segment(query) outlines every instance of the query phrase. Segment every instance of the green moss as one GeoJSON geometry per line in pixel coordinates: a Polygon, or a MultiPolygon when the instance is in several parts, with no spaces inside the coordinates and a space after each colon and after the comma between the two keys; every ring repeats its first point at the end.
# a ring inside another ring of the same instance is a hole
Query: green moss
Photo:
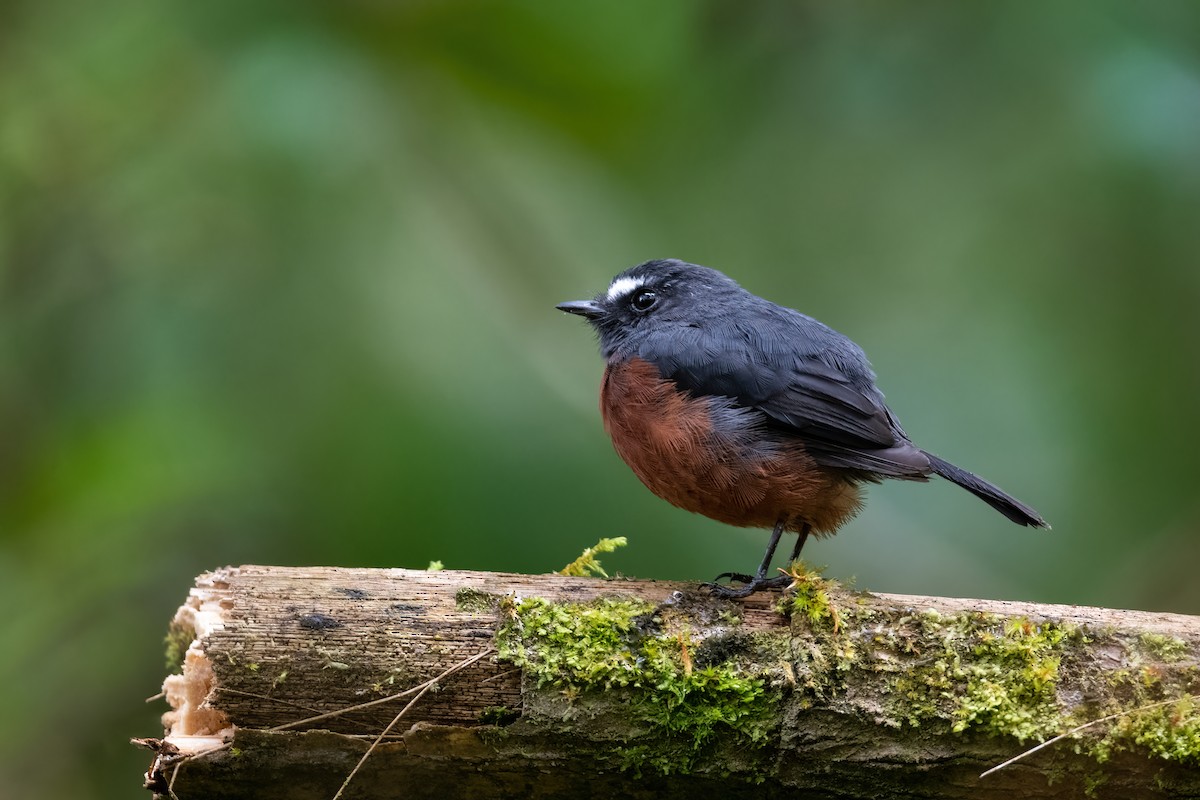
{"type": "MultiPolygon", "coordinates": [[[[1154,666],[1117,670],[1106,676],[1111,698],[1101,705],[1088,704],[1070,713],[1060,707],[1057,694],[1064,660],[1073,645],[1087,641],[1075,627],[970,613],[945,616],[929,611],[895,625],[900,634],[891,644],[921,657],[908,669],[898,670],[889,684],[896,699],[892,708],[898,719],[913,725],[934,721],[949,722],[953,732],[979,731],[992,735],[1011,736],[1022,742],[1045,740],[1084,723],[1110,715],[1120,715],[1079,735],[1074,749],[1104,763],[1117,751],[1140,749],[1160,758],[1200,766],[1200,709],[1196,698],[1187,694],[1191,682],[1186,669],[1173,674],[1169,683],[1160,668],[1154,666]],[[913,635],[906,640],[904,630],[913,635]]],[[[1180,660],[1186,653],[1186,643],[1151,634],[1139,637],[1139,645],[1163,661],[1180,660]]]]}
{"type": "MultiPolygon", "coordinates": [[[[1200,698],[1195,691],[1200,685],[1200,676],[1194,666],[1168,671],[1154,665],[1147,665],[1138,670],[1118,670],[1108,677],[1112,698],[1108,702],[1089,708],[1088,713],[1092,719],[1117,714],[1113,721],[1095,730],[1101,735],[1093,734],[1076,742],[1076,751],[1086,753],[1102,763],[1118,752],[1142,748],[1157,757],[1193,766],[1200,766],[1200,698]]],[[[1139,647],[1146,647],[1144,637],[1139,637],[1139,647]]]]}
{"type": "Polygon", "coordinates": [[[165,666],[170,673],[178,672],[182,667],[187,650],[195,638],[195,631],[190,627],[172,623],[169,627],[168,632],[164,638],[165,650],[165,666]]]}
{"type": "Polygon", "coordinates": [[[913,726],[933,720],[948,721],[953,732],[981,731],[991,735],[1012,736],[1021,742],[1053,736],[1065,729],[1056,694],[1064,641],[1075,634],[1074,627],[1047,623],[1036,624],[1022,618],[1003,620],[991,615],[966,612],[946,617],[929,610],[900,622],[896,646],[920,657],[892,679],[890,689],[896,700],[892,708],[898,719],[913,726]]]}
{"type": "Polygon", "coordinates": [[[1127,718],[1128,722],[1123,732],[1135,743],[1144,747],[1154,755],[1164,759],[1176,761],[1193,766],[1200,766],[1200,711],[1195,697],[1185,697],[1171,704],[1136,713],[1127,718]]]}
{"type": "MultiPolygon", "coordinates": [[[[965,681],[966,690],[954,707],[952,729],[957,732],[971,728],[983,730],[991,734],[1012,736],[1021,742],[1049,737],[1061,732],[1063,723],[1057,702],[1056,690],[1061,662],[1061,643],[1074,632],[1070,627],[1048,623],[1034,624],[1024,618],[1004,622],[1003,630],[977,629],[965,643],[972,648],[970,662],[948,663],[950,677],[956,681],[965,681]]],[[[958,648],[950,648],[948,654],[959,654],[958,648]]]]}
{"type": "Polygon", "coordinates": [[[480,713],[478,718],[480,723],[493,726],[504,726],[510,724],[520,717],[520,712],[504,706],[489,706],[480,713]]]}
{"type": "Polygon", "coordinates": [[[1090,798],[1099,796],[1099,791],[1104,788],[1109,776],[1103,772],[1094,772],[1084,776],[1083,786],[1085,796],[1090,798]]]}
{"type": "Polygon", "coordinates": [[[1200,679],[1194,667],[1163,667],[1185,660],[1191,651],[1185,640],[1153,633],[1140,635],[1134,644],[1119,641],[1111,631],[1093,633],[1126,647],[1131,668],[1104,673],[1108,699],[1072,708],[1059,705],[1059,686],[1080,676],[1064,675],[1064,662],[1071,661],[1076,672],[1096,669],[1079,646],[1092,641],[1076,627],[967,611],[947,616],[934,611],[872,614],[859,607],[837,584],[798,564],[790,571],[795,582],[778,609],[791,616],[797,643],[796,680],[805,693],[802,705],[828,704],[878,675],[887,682],[883,695],[889,698],[884,724],[944,726],[954,733],[1013,737],[1020,742],[1042,741],[1090,721],[1119,713],[1114,720],[1080,733],[1075,748],[1103,762],[1115,751],[1137,749],[1171,761],[1200,765],[1200,701],[1194,696],[1200,679]]]}
{"type": "Polygon", "coordinates": [[[458,611],[469,613],[487,613],[493,611],[497,606],[500,600],[499,596],[471,587],[462,587],[455,594],[456,607],[458,611]]]}
{"type": "Polygon", "coordinates": [[[730,751],[744,757],[731,768],[743,775],[767,774],[779,723],[789,712],[780,705],[786,689],[791,710],[819,707],[841,713],[870,714],[886,725],[930,726],[942,733],[1010,737],[1022,743],[1041,742],[1093,720],[1108,719],[1075,735],[1074,748],[1102,763],[1115,752],[1126,750],[1200,767],[1200,668],[1185,663],[1188,643],[1168,637],[1127,637],[1115,632],[1083,631],[1074,626],[974,611],[945,614],[875,605],[796,564],[793,587],[777,607],[793,621],[788,632],[743,632],[709,608],[703,614],[684,604],[654,606],[638,600],[606,599],[585,603],[554,603],[539,599],[501,599],[497,646],[502,657],[521,667],[532,686],[524,713],[561,715],[564,724],[594,727],[615,744],[611,756],[623,768],[664,773],[704,771],[709,763],[728,764],[730,751]],[[1107,659],[1114,648],[1125,648],[1126,669],[1110,670],[1107,659]]]}
{"type": "Polygon", "coordinates": [[[813,628],[831,628],[836,634],[841,626],[841,614],[830,598],[830,591],[841,587],[836,581],[824,579],[819,575],[821,571],[811,569],[799,561],[791,565],[788,573],[793,579],[793,583],[779,604],[778,611],[794,619],[799,618],[806,619],[813,628]]]}
{"type": "Polygon", "coordinates": [[[626,537],[617,537],[613,538],[601,538],[596,545],[584,549],[579,557],[558,571],[558,575],[580,577],[589,576],[608,577],[597,557],[598,554],[615,552],[618,548],[626,546],[627,542],[626,537]]]}
{"type": "Polygon", "coordinates": [[[800,707],[810,707],[820,700],[824,702],[844,693],[854,668],[871,669],[871,658],[862,650],[863,638],[860,633],[874,615],[836,581],[821,578],[819,570],[810,569],[801,562],[795,562],[788,570],[793,582],[777,606],[777,610],[792,620],[792,636],[808,641],[795,648],[797,657],[793,675],[798,686],[805,690],[800,699],[800,707]]]}
{"type": "Polygon", "coordinates": [[[510,738],[509,730],[506,726],[492,725],[486,725],[475,730],[481,742],[486,745],[494,749],[498,750],[506,746],[510,738]]]}
{"type": "MultiPolygon", "coordinates": [[[[687,631],[672,632],[655,614],[655,607],[638,600],[603,599],[587,603],[554,603],[538,598],[504,601],[500,609],[507,618],[496,636],[500,657],[520,666],[539,688],[556,688],[569,702],[579,701],[596,692],[615,691],[623,693],[622,702],[632,710],[635,725],[656,739],[652,747],[635,741],[617,751],[620,766],[666,773],[694,771],[702,762],[703,749],[719,734],[732,734],[739,748],[759,748],[768,742],[777,728],[776,710],[780,692],[763,674],[746,674],[734,658],[698,666],[691,657],[698,650],[687,631]]],[[[751,640],[751,648],[762,645],[751,640]]]]}
{"type": "Polygon", "coordinates": [[[1180,661],[1188,656],[1190,649],[1186,641],[1177,637],[1164,635],[1150,632],[1144,632],[1139,637],[1139,643],[1151,655],[1161,661],[1169,663],[1180,661]]]}

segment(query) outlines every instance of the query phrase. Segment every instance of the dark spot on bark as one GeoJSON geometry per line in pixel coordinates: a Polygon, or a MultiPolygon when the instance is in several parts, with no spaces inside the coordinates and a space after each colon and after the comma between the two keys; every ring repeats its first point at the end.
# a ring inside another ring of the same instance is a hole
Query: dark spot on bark
{"type": "Polygon", "coordinates": [[[368,598],[369,594],[363,590],[354,588],[338,587],[335,591],[343,594],[350,599],[355,600],[363,600],[368,598]]]}
{"type": "Polygon", "coordinates": [[[426,609],[420,605],[404,603],[395,603],[389,607],[389,612],[408,614],[413,614],[422,615],[426,613],[426,609]]]}
{"type": "Polygon", "coordinates": [[[300,627],[311,630],[322,630],[342,627],[342,623],[329,616],[321,614],[314,613],[305,615],[300,617],[299,622],[300,627]]]}

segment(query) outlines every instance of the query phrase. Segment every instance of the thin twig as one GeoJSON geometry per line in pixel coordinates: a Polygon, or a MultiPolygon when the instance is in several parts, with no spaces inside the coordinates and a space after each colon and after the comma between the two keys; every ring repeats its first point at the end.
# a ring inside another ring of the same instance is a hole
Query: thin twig
{"type": "Polygon", "coordinates": [[[1181,697],[1161,701],[1111,714],[1080,725],[1035,746],[1000,764],[981,773],[980,778],[985,777],[1051,745],[1093,726],[1108,721],[1139,712],[1189,699],[1200,699],[1200,695],[1185,695],[1181,697]]]}
{"type": "Polygon", "coordinates": [[[180,761],[174,765],[171,778],[167,788],[169,796],[175,800],[181,800],[174,791],[173,787],[180,768],[184,762],[180,761]]]}
{"type": "Polygon", "coordinates": [[[514,669],[483,679],[478,683],[483,684],[496,680],[501,679],[513,674],[521,672],[520,668],[514,669]]]}
{"type": "MultiPolygon", "coordinates": [[[[364,709],[382,705],[424,690],[426,686],[440,679],[443,675],[421,684],[416,685],[405,690],[385,697],[335,710],[311,717],[278,725],[267,730],[274,732],[285,730],[364,709]]],[[[477,659],[493,652],[491,648],[471,658],[477,659]]]]}
{"type": "Polygon", "coordinates": [[[416,694],[392,720],[388,725],[375,739],[346,778],[331,800],[338,800],[359,770],[371,755],[376,747],[399,721],[420,699],[429,690],[440,681],[454,673],[471,665],[493,652],[493,648],[489,647],[483,651],[460,662],[446,670],[441,674],[422,684],[416,694]]]}
{"type": "MultiPolygon", "coordinates": [[[[279,698],[266,695],[229,688],[222,687],[218,690],[222,693],[238,695],[275,703],[306,711],[313,712],[319,710],[315,708],[279,698]]],[[[370,729],[375,727],[366,722],[352,719],[347,720],[361,727],[370,729]]],[[[287,723],[291,726],[299,723],[287,723]]],[[[345,709],[343,711],[339,713],[345,713],[345,709]]]]}

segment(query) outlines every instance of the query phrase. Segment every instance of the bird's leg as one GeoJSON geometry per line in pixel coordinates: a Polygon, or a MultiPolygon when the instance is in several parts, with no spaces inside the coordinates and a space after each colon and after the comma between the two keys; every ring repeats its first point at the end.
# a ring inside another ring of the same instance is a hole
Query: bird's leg
{"type": "MultiPolygon", "coordinates": [[[[763,560],[754,576],[737,573],[723,573],[706,586],[714,596],[729,598],[738,598],[745,597],[762,589],[777,588],[788,585],[792,579],[787,576],[768,579],[766,576],[774,556],[775,551],[788,520],[787,516],[781,516],[773,529],[763,560]],[[736,589],[721,585],[714,582],[724,577],[746,584],[736,589]]],[[[793,554],[793,559],[798,554],[808,530],[807,523],[802,530],[802,537],[798,542],[793,554]]]]}
{"type": "MultiPolygon", "coordinates": [[[[759,579],[758,589],[781,589],[790,586],[794,579],[789,573],[773,577],[759,579]]],[[[798,534],[797,539],[788,562],[789,567],[797,561],[811,530],[809,523],[804,523],[798,534]]]]}
{"type": "Polygon", "coordinates": [[[811,525],[806,522],[798,533],[797,540],[789,560],[789,566],[793,563],[798,560],[802,549],[808,537],[811,530],[811,525]]]}

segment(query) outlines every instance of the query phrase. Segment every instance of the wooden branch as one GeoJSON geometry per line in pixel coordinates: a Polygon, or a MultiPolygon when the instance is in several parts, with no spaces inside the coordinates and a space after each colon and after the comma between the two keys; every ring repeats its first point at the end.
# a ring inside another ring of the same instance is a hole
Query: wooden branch
{"type": "Polygon", "coordinates": [[[158,795],[182,798],[332,798],[364,752],[422,686],[425,690],[351,780],[344,797],[535,798],[548,797],[959,798],[1200,798],[1200,617],[1130,611],[850,592],[813,574],[798,573],[793,590],[733,602],[711,598],[694,584],[463,572],[245,566],[203,574],[173,622],[169,640],[185,653],[181,673],[166,679],[168,736],[149,742],[158,752],[146,782],[158,795]],[[1114,716],[982,779],[980,773],[1055,735],[1109,715],[1114,716]],[[481,655],[435,685],[431,678],[481,655]]]}

